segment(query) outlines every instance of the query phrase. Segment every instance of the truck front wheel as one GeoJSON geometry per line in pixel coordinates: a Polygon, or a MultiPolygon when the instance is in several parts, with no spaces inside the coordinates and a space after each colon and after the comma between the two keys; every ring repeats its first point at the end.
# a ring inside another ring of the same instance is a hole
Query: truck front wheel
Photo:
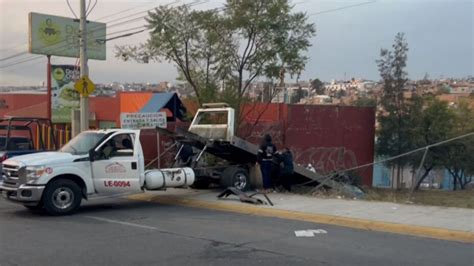
{"type": "Polygon", "coordinates": [[[240,190],[243,191],[248,190],[250,187],[250,179],[248,171],[243,168],[236,166],[230,166],[223,171],[221,175],[221,186],[225,188],[230,187],[235,187],[240,190]]]}
{"type": "Polygon", "coordinates": [[[47,213],[51,215],[68,215],[74,213],[81,204],[82,196],[80,187],[73,181],[66,179],[58,179],[47,185],[44,192],[43,197],[43,201],[44,207],[47,213]]]}

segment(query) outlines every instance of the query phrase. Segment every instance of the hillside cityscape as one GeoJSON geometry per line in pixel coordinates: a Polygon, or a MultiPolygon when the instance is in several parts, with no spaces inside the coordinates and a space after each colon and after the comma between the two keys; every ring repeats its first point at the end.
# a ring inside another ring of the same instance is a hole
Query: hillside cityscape
{"type": "MultiPolygon", "coordinates": [[[[340,80],[322,81],[318,79],[301,81],[293,83],[286,83],[283,88],[264,82],[256,82],[252,83],[246,95],[250,101],[296,104],[317,104],[340,105],[375,105],[375,102],[363,102],[364,99],[379,100],[383,86],[383,82],[358,78],[353,78],[349,80],[340,80]]],[[[469,99],[470,103],[474,106],[474,77],[468,77],[460,79],[449,78],[441,79],[430,79],[427,74],[423,80],[409,80],[404,90],[404,98],[411,98],[412,94],[423,95],[433,94],[439,99],[454,104],[463,98],[469,99]]],[[[176,92],[181,99],[196,97],[193,90],[184,83],[173,83],[166,81],[154,83],[125,83],[115,82],[107,84],[96,84],[98,90],[91,96],[113,97],[119,92],[176,92]]],[[[46,93],[46,86],[0,86],[0,93],[46,93]]]]}

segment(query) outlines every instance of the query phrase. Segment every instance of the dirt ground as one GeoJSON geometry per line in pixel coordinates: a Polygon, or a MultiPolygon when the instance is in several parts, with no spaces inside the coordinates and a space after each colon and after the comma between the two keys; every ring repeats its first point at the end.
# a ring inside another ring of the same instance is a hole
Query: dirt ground
{"type": "MultiPolygon", "coordinates": [[[[436,190],[424,190],[416,191],[410,196],[410,190],[397,190],[377,188],[362,188],[366,194],[359,200],[391,202],[405,204],[414,204],[451,207],[467,208],[474,209],[474,189],[452,191],[436,190]]],[[[312,188],[308,187],[294,187],[293,193],[308,195],[309,194],[316,197],[327,198],[345,198],[344,196],[334,191],[312,191],[312,188]]]]}
{"type": "Polygon", "coordinates": [[[441,190],[424,190],[416,191],[410,196],[410,190],[403,190],[399,191],[387,189],[378,189],[372,188],[370,189],[366,189],[366,195],[365,200],[378,201],[386,201],[400,203],[409,203],[427,205],[452,207],[469,208],[474,209],[474,190],[471,189],[467,190],[447,191],[441,190]]]}

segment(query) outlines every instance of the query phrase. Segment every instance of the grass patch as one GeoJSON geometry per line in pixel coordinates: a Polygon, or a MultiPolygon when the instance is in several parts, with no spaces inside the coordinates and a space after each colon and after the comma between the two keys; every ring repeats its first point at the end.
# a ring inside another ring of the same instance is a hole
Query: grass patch
{"type": "Polygon", "coordinates": [[[403,203],[438,206],[454,207],[474,209],[474,190],[471,189],[467,190],[450,191],[436,190],[425,190],[415,191],[410,198],[410,190],[398,190],[374,188],[367,188],[363,190],[366,192],[364,200],[373,201],[381,201],[399,203],[403,203]]]}

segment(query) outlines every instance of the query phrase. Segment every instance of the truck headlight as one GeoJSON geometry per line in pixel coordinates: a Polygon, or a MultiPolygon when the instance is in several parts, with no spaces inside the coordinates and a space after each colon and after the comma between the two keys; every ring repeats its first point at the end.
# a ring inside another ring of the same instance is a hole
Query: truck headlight
{"type": "Polygon", "coordinates": [[[44,166],[28,166],[26,169],[26,175],[28,182],[33,181],[34,181],[39,178],[46,173],[46,167],[44,166]]]}

